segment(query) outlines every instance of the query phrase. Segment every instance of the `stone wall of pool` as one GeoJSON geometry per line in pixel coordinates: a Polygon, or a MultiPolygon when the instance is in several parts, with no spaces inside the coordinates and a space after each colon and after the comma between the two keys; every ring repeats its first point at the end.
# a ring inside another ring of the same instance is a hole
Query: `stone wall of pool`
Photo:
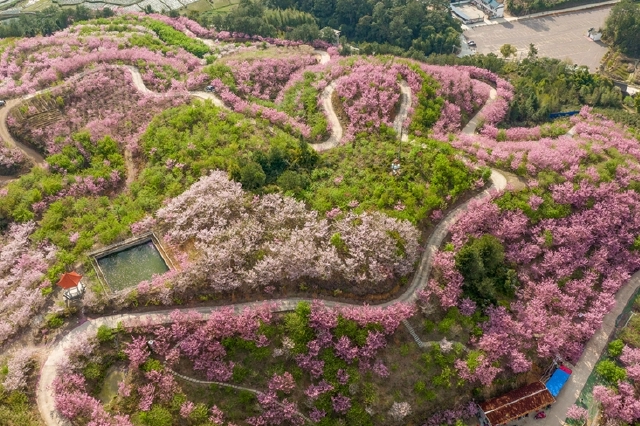
{"type": "Polygon", "coordinates": [[[162,274],[174,268],[172,262],[156,236],[150,232],[89,253],[90,257],[98,278],[106,288],[114,292],[135,286],[142,281],[149,280],[156,274],[162,274]]]}

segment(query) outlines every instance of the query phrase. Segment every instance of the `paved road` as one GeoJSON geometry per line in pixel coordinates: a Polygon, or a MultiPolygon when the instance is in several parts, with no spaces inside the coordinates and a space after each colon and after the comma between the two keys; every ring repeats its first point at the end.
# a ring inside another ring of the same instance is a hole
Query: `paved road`
{"type": "Polygon", "coordinates": [[[576,12],[510,22],[504,22],[499,24],[472,28],[463,32],[466,37],[476,42],[478,53],[495,53],[500,56],[499,48],[508,42],[518,48],[518,56],[526,56],[530,43],[534,44],[539,52],[539,56],[545,56],[569,61],[579,65],[586,65],[593,71],[597,70],[601,59],[607,51],[607,47],[603,43],[590,41],[585,34],[589,28],[602,28],[610,10],[610,6],[597,9],[590,9],[576,12]]]}
{"type": "Polygon", "coordinates": [[[317,49],[316,48],[313,52],[315,55],[319,57],[319,64],[323,64],[321,65],[327,64],[330,60],[330,55],[325,51],[317,49]]]}
{"type": "MultiPolygon", "coordinates": [[[[482,110],[473,117],[462,130],[462,134],[473,135],[477,127],[480,121],[484,121],[484,117],[482,110]]],[[[497,93],[496,89],[492,88],[490,90],[489,98],[484,105],[483,109],[494,102],[497,97],[497,93]]]]}

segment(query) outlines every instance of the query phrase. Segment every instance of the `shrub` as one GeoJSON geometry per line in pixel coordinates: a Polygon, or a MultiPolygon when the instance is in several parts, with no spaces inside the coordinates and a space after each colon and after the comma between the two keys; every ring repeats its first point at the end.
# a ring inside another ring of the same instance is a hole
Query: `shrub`
{"type": "Polygon", "coordinates": [[[102,325],[98,328],[96,337],[100,343],[105,343],[109,342],[113,340],[115,336],[115,331],[107,326],[106,325],[102,325]]]}
{"type": "Polygon", "coordinates": [[[610,360],[606,360],[599,362],[596,366],[596,371],[600,376],[606,380],[612,385],[616,385],[620,381],[626,379],[626,370],[623,368],[618,366],[614,361],[610,360]]]}
{"type": "Polygon", "coordinates": [[[202,403],[198,403],[190,414],[189,419],[195,424],[201,424],[207,421],[208,410],[207,406],[202,403]]]}
{"type": "Polygon", "coordinates": [[[448,334],[452,326],[456,324],[456,320],[453,318],[444,318],[438,325],[438,331],[443,334],[448,334]]]}
{"type": "Polygon", "coordinates": [[[48,314],[45,320],[47,327],[51,329],[58,328],[64,325],[64,321],[63,317],[59,314],[52,313],[54,314],[48,314]]]}
{"type": "Polygon", "coordinates": [[[238,181],[242,184],[245,189],[249,190],[253,190],[258,188],[264,185],[266,180],[266,175],[260,165],[252,161],[245,165],[240,168],[239,173],[239,177],[238,181]]]}
{"type": "Polygon", "coordinates": [[[173,418],[171,413],[167,409],[163,407],[158,405],[154,405],[149,412],[140,412],[138,416],[141,423],[146,426],[173,426],[173,418]]]}
{"type": "Polygon", "coordinates": [[[88,380],[92,380],[99,381],[103,378],[104,372],[103,366],[101,364],[93,362],[89,362],[83,370],[83,374],[88,380]]]}
{"type": "Polygon", "coordinates": [[[209,49],[202,41],[194,39],[168,25],[158,21],[152,20],[148,20],[145,24],[155,32],[161,40],[168,44],[168,45],[181,47],[190,53],[201,58],[203,58],[205,54],[209,53],[209,49]]]}
{"type": "Polygon", "coordinates": [[[619,338],[624,341],[628,345],[636,348],[640,347],[640,315],[634,315],[629,321],[626,327],[620,332],[619,338]]]}
{"type": "Polygon", "coordinates": [[[0,392],[0,425],[7,425],[34,426],[40,426],[41,422],[40,418],[34,414],[34,412],[29,405],[29,400],[26,394],[18,391],[8,393],[6,392],[0,392]]]}
{"type": "Polygon", "coordinates": [[[513,295],[516,282],[510,279],[515,274],[509,274],[504,261],[504,248],[501,243],[496,237],[487,234],[477,239],[472,238],[460,250],[455,257],[456,268],[464,278],[463,290],[473,300],[481,304],[491,303],[496,304],[499,297],[509,297],[513,295]]]}
{"type": "Polygon", "coordinates": [[[435,322],[430,320],[426,319],[423,324],[425,332],[430,333],[434,330],[436,326],[435,322]]]}
{"type": "Polygon", "coordinates": [[[233,374],[232,378],[233,382],[237,383],[241,383],[251,372],[251,370],[250,369],[240,365],[235,365],[233,369],[233,374]]]}
{"type": "Polygon", "coordinates": [[[613,358],[620,356],[625,345],[623,341],[621,339],[617,339],[609,343],[608,348],[608,353],[610,357],[615,357],[613,358]]]}
{"type": "Polygon", "coordinates": [[[141,367],[142,370],[146,372],[155,371],[160,371],[164,370],[164,368],[163,364],[159,360],[151,358],[144,362],[144,363],[141,367]]]}

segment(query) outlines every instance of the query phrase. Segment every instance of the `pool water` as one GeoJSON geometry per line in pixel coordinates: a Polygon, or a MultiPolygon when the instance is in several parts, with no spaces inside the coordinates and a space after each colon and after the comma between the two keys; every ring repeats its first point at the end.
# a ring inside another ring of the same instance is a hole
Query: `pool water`
{"type": "Polygon", "coordinates": [[[134,286],[143,281],[151,279],[154,274],[162,274],[170,270],[152,241],[143,243],[97,259],[98,264],[110,287],[115,291],[134,286]]]}
{"type": "Polygon", "coordinates": [[[104,382],[99,394],[98,397],[103,404],[111,403],[114,398],[118,395],[118,386],[120,382],[125,380],[125,372],[120,369],[116,369],[112,367],[106,373],[104,382]]]}

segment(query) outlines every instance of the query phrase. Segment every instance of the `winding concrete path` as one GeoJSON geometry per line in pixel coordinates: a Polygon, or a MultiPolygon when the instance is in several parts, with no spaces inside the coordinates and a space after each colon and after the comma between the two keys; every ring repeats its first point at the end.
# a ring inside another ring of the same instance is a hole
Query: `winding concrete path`
{"type": "MultiPolygon", "coordinates": [[[[56,376],[56,366],[64,357],[65,348],[69,346],[79,334],[86,332],[95,333],[100,325],[115,327],[121,322],[131,325],[138,321],[147,324],[167,324],[172,322],[168,314],[176,309],[167,309],[147,313],[114,315],[97,318],[83,324],[72,330],[54,345],[42,367],[36,395],[39,410],[47,426],[70,425],[56,413],[50,386],[56,376]]],[[[554,425],[563,424],[567,409],[575,402],[608,341],[609,336],[614,329],[616,320],[629,300],[640,286],[640,272],[636,272],[625,286],[616,294],[616,308],[605,317],[602,326],[588,343],[570,379],[545,419],[536,421],[537,425],[554,425]]],[[[462,212],[467,210],[470,200],[454,210],[442,221],[437,225],[427,242],[424,253],[411,283],[395,300],[380,305],[385,306],[398,302],[412,302],[416,300],[418,291],[426,285],[429,276],[434,254],[442,244],[450,226],[462,212]]],[[[342,138],[342,128],[331,103],[331,96],[336,87],[332,82],[323,92],[322,104],[332,127],[330,139],[320,144],[311,145],[318,151],[323,151],[337,146],[342,138]]],[[[0,111],[0,137],[22,149],[36,163],[43,161],[41,156],[13,140],[6,127],[6,117],[9,109],[21,100],[7,101],[7,106],[0,111]]],[[[394,122],[394,128],[399,134],[411,101],[411,92],[406,84],[400,84],[403,96],[400,111],[394,122]]],[[[302,298],[288,298],[268,302],[273,312],[292,311],[300,301],[310,301],[302,298]]],[[[507,186],[506,178],[496,170],[491,171],[492,186],[473,199],[481,199],[489,196],[491,191],[502,190],[507,186]]],[[[492,89],[487,103],[469,122],[461,132],[467,134],[474,134],[484,109],[496,99],[496,90],[492,89]]],[[[146,93],[155,93],[146,88],[138,71],[133,67],[126,67],[131,71],[134,84],[139,91],[146,93]]],[[[204,92],[191,92],[191,95],[205,99],[211,99],[217,106],[224,107],[223,103],[215,94],[204,92]]],[[[252,302],[232,305],[236,311],[265,303],[266,302],[252,302]]],[[[207,308],[190,309],[201,313],[206,318],[211,311],[219,308],[207,308]]],[[[331,307],[350,306],[346,303],[325,301],[326,305],[331,307]]],[[[329,59],[328,55],[320,55],[320,63],[326,63],[329,59]]],[[[249,388],[241,388],[253,392],[260,392],[249,388]]],[[[178,375],[186,380],[196,380],[178,375]]],[[[402,135],[403,140],[409,135],[402,135]]],[[[0,181],[6,177],[0,177],[0,181]]]]}
{"type": "MultiPolygon", "coordinates": [[[[321,143],[311,144],[314,150],[320,152],[337,147],[341,143],[343,135],[343,129],[335,111],[332,101],[332,96],[335,90],[336,82],[334,79],[324,90],[321,96],[322,106],[331,127],[331,135],[327,140],[321,143]]],[[[412,93],[410,88],[405,81],[400,81],[401,97],[401,101],[399,111],[393,123],[393,127],[397,134],[401,134],[403,124],[407,117],[412,101],[412,93]]],[[[408,141],[408,133],[402,134],[402,142],[408,141]]],[[[329,55],[325,53],[327,63],[329,55]]]]}
{"type": "MultiPolygon", "coordinates": [[[[0,108],[0,138],[10,146],[20,149],[34,165],[40,166],[44,166],[46,162],[44,156],[32,148],[14,139],[10,133],[6,122],[10,110],[24,101],[54,89],[50,87],[24,96],[20,98],[7,100],[5,106],[0,108]]],[[[131,75],[134,87],[140,92],[146,95],[155,96],[171,96],[167,94],[155,92],[146,87],[138,68],[128,65],[121,66],[117,65],[112,65],[115,67],[120,67],[129,71],[131,75]]],[[[124,153],[127,172],[126,186],[129,187],[135,178],[137,173],[131,153],[126,149],[124,153]]],[[[213,93],[200,91],[193,91],[188,93],[194,97],[212,101],[215,106],[222,108],[229,109],[219,97],[213,93]]],[[[12,181],[17,180],[17,175],[11,176],[0,176],[0,185],[4,185],[12,181]]],[[[89,70],[74,75],[65,81],[65,84],[78,79],[93,71],[89,70]]]]}
{"type": "Polygon", "coordinates": [[[7,122],[7,118],[10,110],[21,102],[31,97],[32,96],[24,96],[26,97],[15,99],[7,100],[5,106],[0,108],[0,136],[4,142],[6,142],[9,146],[20,149],[34,165],[42,166],[45,162],[44,157],[37,151],[15,140],[11,135],[8,129],[7,122]]]}
{"type": "Polygon", "coordinates": [[[323,64],[321,65],[327,64],[330,60],[330,56],[327,52],[322,50],[317,49],[313,51],[314,54],[319,57],[319,64],[323,64]]]}
{"type": "Polygon", "coordinates": [[[477,127],[480,122],[484,119],[484,115],[483,111],[497,99],[497,92],[495,88],[491,88],[489,98],[481,110],[477,113],[472,118],[462,130],[462,133],[472,135],[470,134],[474,134],[477,127]]]}
{"type": "Polygon", "coordinates": [[[581,357],[572,370],[571,376],[556,399],[556,403],[547,412],[547,417],[532,424],[544,426],[555,426],[565,424],[567,410],[575,403],[592,371],[606,347],[610,336],[615,331],[616,320],[640,286],[640,271],[635,273],[627,283],[617,293],[615,299],[616,303],[614,309],[604,317],[602,325],[587,343],[581,357]]]}
{"type": "MultiPolygon", "coordinates": [[[[72,330],[59,341],[52,349],[40,372],[40,378],[36,392],[38,408],[47,426],[69,426],[68,422],[61,418],[55,409],[54,398],[50,391],[50,387],[57,374],[56,367],[64,358],[65,348],[69,347],[78,335],[85,332],[96,333],[98,328],[103,325],[114,328],[121,322],[130,326],[137,323],[149,325],[169,324],[173,321],[168,315],[177,308],[145,313],[121,314],[102,317],[90,320],[72,330]]],[[[470,200],[455,209],[443,220],[438,224],[429,238],[422,257],[413,279],[405,291],[395,299],[379,305],[385,307],[398,302],[414,302],[417,298],[417,292],[426,286],[428,279],[434,254],[441,245],[448,232],[450,226],[462,212],[466,210],[470,200]]],[[[305,301],[309,302],[313,299],[297,298],[287,298],[274,300],[267,302],[260,301],[228,305],[233,306],[236,312],[248,307],[261,306],[268,302],[273,312],[284,312],[294,310],[298,303],[305,301]]],[[[502,190],[506,187],[506,179],[498,171],[491,171],[492,186],[471,200],[482,199],[489,196],[491,191],[502,190]]],[[[205,307],[185,310],[200,312],[206,319],[209,313],[218,309],[225,308],[224,307],[205,307]]],[[[341,307],[352,306],[352,304],[332,301],[324,301],[325,305],[332,307],[341,307]]]]}
{"type": "MultiPolygon", "coordinates": [[[[623,311],[629,301],[640,287],[640,271],[637,271],[631,278],[617,293],[615,299],[616,304],[613,310],[604,317],[602,325],[587,343],[581,357],[572,370],[572,374],[551,408],[546,412],[547,416],[545,419],[535,420],[531,418],[526,418],[510,423],[510,425],[533,426],[552,426],[565,425],[566,414],[568,409],[576,402],[587,380],[606,347],[610,336],[614,331],[617,318],[623,311]]],[[[496,91],[492,88],[489,99],[485,105],[462,130],[464,134],[473,134],[481,118],[482,110],[492,103],[496,98],[496,91]]],[[[573,126],[567,133],[567,137],[574,137],[576,126],[573,126]]]]}
{"type": "Polygon", "coordinates": [[[321,152],[338,146],[342,140],[343,134],[343,130],[340,122],[335,112],[332,102],[332,96],[335,90],[336,82],[332,81],[324,90],[321,96],[322,106],[331,127],[331,135],[327,140],[321,143],[309,145],[318,152],[321,152]]]}
{"type": "MultiPolygon", "coordinates": [[[[47,426],[66,426],[70,424],[62,419],[55,409],[54,399],[50,388],[57,374],[56,367],[64,358],[65,349],[82,333],[95,333],[102,324],[114,329],[120,321],[130,326],[138,322],[146,324],[167,324],[172,322],[169,314],[176,308],[144,313],[122,314],[102,317],[90,320],[72,330],[57,343],[53,347],[42,367],[36,393],[38,408],[47,426]]],[[[483,199],[491,195],[491,191],[500,191],[506,188],[506,178],[496,170],[492,170],[491,179],[492,183],[491,187],[479,194],[471,200],[462,204],[448,214],[446,218],[437,225],[427,241],[420,263],[410,284],[397,298],[379,305],[385,307],[398,302],[414,302],[417,298],[417,292],[426,286],[435,253],[441,245],[445,238],[451,225],[461,213],[465,211],[472,200],[483,199]]],[[[312,300],[303,298],[289,298],[274,300],[267,302],[252,302],[228,305],[239,311],[245,308],[261,305],[268,303],[273,312],[284,312],[294,310],[299,302],[312,300]]],[[[209,313],[222,307],[204,307],[193,309],[185,309],[199,312],[206,318],[209,313]]],[[[348,303],[329,301],[324,301],[325,305],[332,307],[341,307],[352,306],[348,303]]],[[[410,96],[404,102],[410,105],[410,96]]],[[[338,121],[337,129],[341,129],[338,121]]]]}
{"type": "MultiPolygon", "coordinates": [[[[5,106],[0,108],[0,137],[10,146],[20,149],[34,165],[43,167],[46,164],[45,157],[36,150],[14,139],[9,131],[6,123],[8,115],[12,108],[16,107],[22,102],[49,91],[54,87],[49,87],[23,96],[18,98],[7,100],[5,106]]],[[[73,75],[66,80],[65,84],[81,78],[85,75],[94,71],[88,70],[73,75]]],[[[17,176],[0,176],[0,183],[7,183],[17,179],[17,176]]]]}
{"type": "MultiPolygon", "coordinates": [[[[132,81],[135,88],[142,93],[153,96],[159,96],[157,97],[168,96],[172,96],[165,93],[161,93],[155,92],[146,87],[138,68],[129,65],[124,67],[130,71],[132,77],[132,81]]],[[[229,109],[219,97],[215,94],[211,92],[196,91],[192,91],[188,93],[194,97],[196,97],[207,100],[212,100],[215,105],[222,108],[229,109]]]]}
{"type": "Polygon", "coordinates": [[[400,81],[401,97],[401,101],[399,111],[393,123],[393,127],[397,135],[401,135],[401,142],[408,142],[408,132],[401,133],[403,132],[403,124],[408,116],[409,108],[412,103],[412,92],[410,88],[406,82],[403,80],[400,81]]]}

